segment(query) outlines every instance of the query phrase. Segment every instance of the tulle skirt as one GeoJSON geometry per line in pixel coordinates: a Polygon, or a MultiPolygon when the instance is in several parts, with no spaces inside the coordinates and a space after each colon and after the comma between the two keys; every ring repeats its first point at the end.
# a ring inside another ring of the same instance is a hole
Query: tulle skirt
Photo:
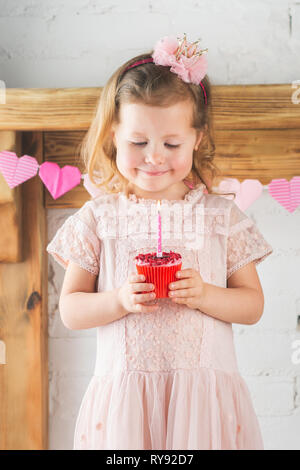
{"type": "Polygon", "coordinates": [[[166,372],[122,371],[117,375],[93,376],[83,397],[76,423],[73,450],[101,450],[105,449],[114,450],[235,450],[263,450],[263,443],[259,425],[252,403],[251,397],[246,383],[239,373],[232,373],[203,367],[197,370],[178,369],[166,372]]]}

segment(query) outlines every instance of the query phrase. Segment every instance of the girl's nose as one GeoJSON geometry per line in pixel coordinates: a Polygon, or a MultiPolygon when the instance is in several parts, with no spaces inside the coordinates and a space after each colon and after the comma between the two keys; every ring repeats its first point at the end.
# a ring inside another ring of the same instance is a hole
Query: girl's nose
{"type": "Polygon", "coordinates": [[[157,166],[163,164],[165,160],[163,156],[160,154],[152,152],[149,152],[146,157],[146,163],[150,163],[157,166]]]}

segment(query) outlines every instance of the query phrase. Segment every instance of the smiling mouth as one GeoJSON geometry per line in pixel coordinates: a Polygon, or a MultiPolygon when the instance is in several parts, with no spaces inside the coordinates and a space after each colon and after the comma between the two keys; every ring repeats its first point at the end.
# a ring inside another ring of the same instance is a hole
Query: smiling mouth
{"type": "Polygon", "coordinates": [[[139,171],[142,171],[143,173],[147,173],[145,174],[152,176],[157,176],[162,175],[168,172],[168,169],[167,171],[155,172],[150,172],[142,170],[139,171]]]}

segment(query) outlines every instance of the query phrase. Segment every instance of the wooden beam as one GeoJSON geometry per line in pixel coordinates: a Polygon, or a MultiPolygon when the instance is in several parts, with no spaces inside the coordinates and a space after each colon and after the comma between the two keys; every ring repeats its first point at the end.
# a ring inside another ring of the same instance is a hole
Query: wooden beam
{"type": "Polygon", "coordinates": [[[236,85],[216,86],[212,87],[212,106],[216,129],[230,130],[279,129],[300,129],[300,104],[293,103],[292,96],[295,91],[291,84],[259,84],[257,85],[236,85]]]}
{"type": "MultiPolygon", "coordinates": [[[[88,88],[24,89],[6,88],[6,104],[0,104],[0,130],[81,130],[88,129],[95,111],[97,103],[101,95],[102,87],[92,87],[88,88]]],[[[212,107],[216,129],[287,129],[300,127],[299,116],[300,105],[294,104],[292,100],[292,95],[295,91],[290,84],[261,84],[256,85],[212,85],[212,107]]]]}
{"type": "MultiPolygon", "coordinates": [[[[48,312],[47,306],[48,298],[48,289],[47,256],[45,256],[45,248],[47,241],[47,231],[43,197],[43,188],[37,176],[23,183],[20,187],[22,194],[22,239],[24,258],[18,263],[0,263],[1,294],[0,299],[0,340],[4,341],[6,346],[6,364],[0,364],[0,449],[5,450],[44,450],[48,448],[48,312]]],[[[22,152],[35,155],[39,163],[42,163],[43,142],[41,133],[30,133],[22,136],[22,152]]]]}
{"type": "Polygon", "coordinates": [[[4,130],[11,129],[29,131],[38,130],[77,130],[86,129],[89,127],[97,101],[100,96],[101,88],[77,88],[55,89],[18,89],[8,88],[6,91],[6,104],[0,105],[0,130],[4,130]]]}

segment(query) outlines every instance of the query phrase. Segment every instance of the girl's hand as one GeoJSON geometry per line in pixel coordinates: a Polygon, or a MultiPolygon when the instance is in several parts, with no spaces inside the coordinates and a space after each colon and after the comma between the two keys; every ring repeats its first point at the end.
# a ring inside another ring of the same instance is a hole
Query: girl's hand
{"type": "Polygon", "coordinates": [[[173,302],[182,304],[186,304],[189,308],[196,309],[201,309],[201,303],[205,294],[205,284],[200,274],[196,270],[192,269],[184,269],[186,270],[176,271],[176,277],[181,280],[174,282],[170,283],[168,287],[170,288],[169,296],[173,302]]]}
{"type": "Polygon", "coordinates": [[[141,302],[153,301],[155,298],[155,293],[149,293],[139,294],[139,292],[148,291],[154,291],[154,285],[144,282],[145,278],[137,273],[131,273],[126,281],[122,287],[118,289],[118,300],[120,304],[124,311],[124,316],[131,312],[151,313],[157,309],[158,305],[153,304],[147,305],[141,302]]]}

